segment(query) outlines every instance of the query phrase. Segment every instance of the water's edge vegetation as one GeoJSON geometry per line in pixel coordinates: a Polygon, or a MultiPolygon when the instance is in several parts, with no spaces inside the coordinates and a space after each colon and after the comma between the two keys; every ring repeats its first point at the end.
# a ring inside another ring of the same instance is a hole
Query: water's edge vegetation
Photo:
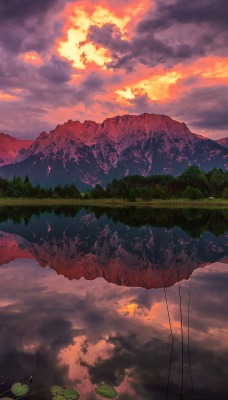
{"type": "Polygon", "coordinates": [[[162,209],[187,209],[191,208],[198,209],[228,209],[228,200],[222,199],[215,199],[211,200],[207,199],[199,200],[178,199],[166,200],[157,200],[145,201],[137,199],[133,202],[122,199],[115,198],[111,199],[87,199],[61,198],[57,199],[49,198],[10,198],[0,198],[0,208],[7,207],[34,207],[32,208],[41,207],[56,207],[60,206],[63,207],[80,207],[113,208],[123,208],[130,207],[162,209]]]}
{"type": "Polygon", "coordinates": [[[211,201],[220,199],[220,203],[224,200],[228,200],[228,172],[215,168],[207,173],[203,172],[196,166],[190,166],[179,176],[175,177],[171,175],[155,175],[147,177],[136,175],[125,177],[119,180],[115,179],[104,188],[98,184],[88,192],[81,193],[74,184],[44,188],[39,185],[33,185],[30,181],[27,175],[24,180],[18,176],[14,177],[11,181],[0,177],[0,198],[1,204],[11,203],[12,199],[41,199],[56,200],[71,199],[85,201],[89,201],[100,200],[108,202],[136,202],[140,203],[149,202],[158,200],[160,204],[164,201],[173,202],[179,201],[185,202],[191,200],[199,200],[197,201],[207,200],[211,201]]]}

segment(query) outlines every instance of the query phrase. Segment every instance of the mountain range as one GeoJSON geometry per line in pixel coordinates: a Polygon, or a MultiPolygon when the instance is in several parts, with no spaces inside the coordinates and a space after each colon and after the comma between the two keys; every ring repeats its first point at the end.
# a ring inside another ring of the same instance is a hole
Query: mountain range
{"type": "Polygon", "coordinates": [[[0,176],[11,179],[16,175],[24,177],[28,175],[33,185],[38,183],[44,186],[53,186],[58,184],[73,183],[77,185],[79,189],[83,190],[96,184],[105,185],[113,180],[129,175],[137,174],[146,176],[154,174],[169,174],[177,175],[181,173],[190,165],[194,164],[199,166],[202,170],[207,171],[215,167],[227,170],[228,164],[228,138],[215,141],[191,132],[185,123],[180,123],[167,116],[145,113],[141,115],[124,115],[106,119],[102,124],[91,121],[78,122],[70,120],[63,124],[58,126],[49,133],[43,132],[34,140],[18,140],[5,134],[0,134],[0,176]]]}

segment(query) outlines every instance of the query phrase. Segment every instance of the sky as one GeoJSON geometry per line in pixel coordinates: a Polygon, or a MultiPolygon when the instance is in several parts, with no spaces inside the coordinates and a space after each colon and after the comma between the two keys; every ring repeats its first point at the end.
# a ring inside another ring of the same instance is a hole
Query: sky
{"type": "Polygon", "coordinates": [[[90,119],[100,123],[105,119],[116,115],[150,113],[165,114],[187,124],[192,131],[213,139],[226,137],[228,130],[228,13],[227,0],[102,0],[98,1],[90,0],[0,0],[0,132],[7,133],[19,138],[34,138],[44,130],[48,132],[56,126],[70,119],[83,121],[90,119]]]}

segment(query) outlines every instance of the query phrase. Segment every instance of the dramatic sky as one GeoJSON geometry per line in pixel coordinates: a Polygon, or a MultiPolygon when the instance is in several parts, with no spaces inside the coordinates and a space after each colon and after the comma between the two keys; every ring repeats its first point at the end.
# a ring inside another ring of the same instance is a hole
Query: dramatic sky
{"type": "Polygon", "coordinates": [[[10,133],[19,138],[34,137],[44,130],[48,131],[58,124],[70,119],[83,121],[88,118],[101,123],[107,117],[129,113],[138,114],[145,112],[166,114],[180,121],[186,122],[192,131],[213,138],[227,137],[228,125],[228,13],[227,0],[96,0],[0,0],[0,132],[10,133]]]}

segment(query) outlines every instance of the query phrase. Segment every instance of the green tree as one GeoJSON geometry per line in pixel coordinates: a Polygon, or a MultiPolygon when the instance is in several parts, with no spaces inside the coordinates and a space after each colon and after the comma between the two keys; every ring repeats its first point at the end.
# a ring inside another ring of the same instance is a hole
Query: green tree
{"type": "Polygon", "coordinates": [[[145,200],[150,200],[152,197],[152,190],[148,187],[144,187],[140,190],[139,191],[139,197],[140,197],[145,200]]]}
{"type": "Polygon", "coordinates": [[[189,186],[184,190],[183,195],[183,197],[186,198],[193,200],[199,199],[203,197],[203,195],[201,191],[200,190],[200,189],[190,186],[189,186]]]}
{"type": "Polygon", "coordinates": [[[91,197],[95,199],[102,198],[104,197],[104,193],[105,193],[103,188],[98,184],[97,183],[95,187],[91,192],[91,197]]]}
{"type": "Polygon", "coordinates": [[[153,192],[153,196],[154,198],[163,199],[167,198],[167,192],[165,188],[159,184],[155,184],[155,186],[153,192]]]}
{"type": "Polygon", "coordinates": [[[228,183],[228,180],[226,175],[222,170],[218,169],[213,169],[211,174],[210,177],[210,191],[212,195],[216,197],[220,197],[225,187],[228,183]]]}
{"type": "Polygon", "coordinates": [[[194,165],[188,167],[178,179],[184,186],[186,188],[189,186],[196,188],[197,188],[201,191],[202,195],[203,193],[206,197],[209,193],[209,184],[208,179],[205,173],[200,170],[198,166],[194,165]]]}
{"type": "Polygon", "coordinates": [[[24,184],[26,184],[30,183],[30,181],[28,175],[26,175],[24,180],[24,184]]]}
{"type": "Polygon", "coordinates": [[[136,200],[136,193],[134,188],[130,189],[130,190],[127,196],[127,200],[132,201],[130,202],[135,202],[136,200]]]}
{"type": "Polygon", "coordinates": [[[222,194],[222,198],[224,199],[228,199],[228,187],[227,187],[223,190],[222,194]]]}

